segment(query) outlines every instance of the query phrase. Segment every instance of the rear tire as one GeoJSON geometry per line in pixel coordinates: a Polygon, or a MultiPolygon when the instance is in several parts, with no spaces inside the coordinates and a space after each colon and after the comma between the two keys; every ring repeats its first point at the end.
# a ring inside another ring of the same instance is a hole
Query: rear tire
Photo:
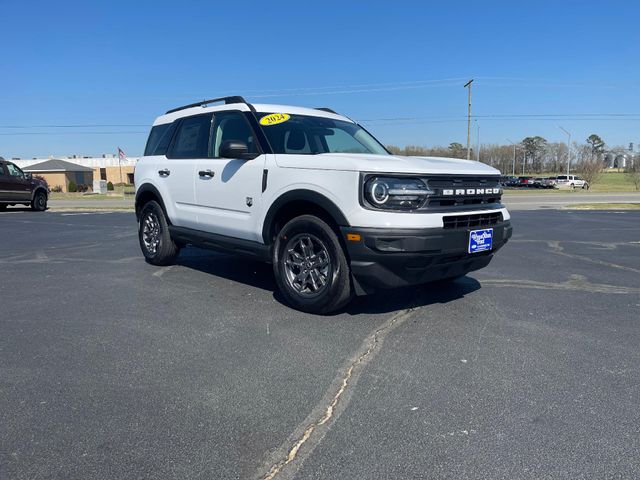
{"type": "Polygon", "coordinates": [[[35,211],[45,211],[47,208],[47,195],[42,191],[37,191],[30,205],[31,209],[35,211]]]}
{"type": "Polygon", "coordinates": [[[290,220],[278,234],[273,251],[273,267],[277,286],[288,304],[294,308],[308,313],[325,314],[333,312],[343,307],[350,301],[352,294],[349,265],[337,235],[327,223],[312,215],[303,215],[290,220]]]}
{"type": "Polygon", "coordinates": [[[173,263],[179,252],[179,248],[171,238],[166,218],[162,209],[158,203],[154,201],[149,201],[142,209],[140,216],[138,236],[141,249],[146,261],[152,265],[163,266],[169,265],[173,263]]]}

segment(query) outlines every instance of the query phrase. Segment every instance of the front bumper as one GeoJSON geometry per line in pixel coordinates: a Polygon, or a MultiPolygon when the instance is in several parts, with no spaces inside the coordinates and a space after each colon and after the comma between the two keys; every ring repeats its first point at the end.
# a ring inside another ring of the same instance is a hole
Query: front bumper
{"type": "Polygon", "coordinates": [[[460,228],[446,229],[442,228],[416,229],[409,230],[345,227],[341,227],[343,238],[347,247],[356,293],[365,294],[381,288],[394,288],[460,276],[488,265],[496,251],[506,244],[512,233],[510,221],[503,221],[485,228],[493,228],[493,250],[472,254],[468,253],[469,232],[486,227],[460,228]],[[360,241],[348,240],[354,234],[360,234],[360,241]]]}

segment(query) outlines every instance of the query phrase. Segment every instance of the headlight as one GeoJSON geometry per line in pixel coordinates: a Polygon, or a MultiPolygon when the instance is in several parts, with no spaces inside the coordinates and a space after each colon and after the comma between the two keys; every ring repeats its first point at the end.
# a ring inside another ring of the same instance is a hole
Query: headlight
{"type": "Polygon", "coordinates": [[[364,199],[372,207],[381,209],[404,210],[411,210],[420,207],[424,202],[428,195],[433,193],[424,181],[418,178],[404,177],[371,177],[364,184],[364,199]]]}

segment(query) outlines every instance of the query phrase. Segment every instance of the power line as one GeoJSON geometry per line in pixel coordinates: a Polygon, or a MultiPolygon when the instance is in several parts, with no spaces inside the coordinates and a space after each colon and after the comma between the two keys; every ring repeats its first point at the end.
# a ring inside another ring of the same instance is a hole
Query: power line
{"type": "Polygon", "coordinates": [[[144,131],[131,131],[109,132],[88,132],[85,131],[81,132],[20,132],[4,133],[0,133],[0,135],[5,136],[18,136],[41,135],[103,135],[113,135],[136,134],[144,134],[146,135],[150,132],[144,131]]]}
{"type": "Polygon", "coordinates": [[[147,124],[76,124],[74,125],[0,125],[0,128],[14,129],[29,128],[102,128],[125,127],[151,127],[147,124]]]}
{"type": "MultiPolygon", "coordinates": [[[[635,120],[640,119],[640,113],[573,113],[569,114],[495,114],[471,115],[471,119],[507,119],[526,118],[555,119],[559,118],[566,119],[570,119],[593,118],[595,120],[604,120],[610,117],[624,119],[635,120]]],[[[32,125],[0,125],[0,129],[54,128],[102,128],[125,127],[142,127],[151,128],[148,124],[63,124],[59,125],[53,124],[36,124],[32,125]]],[[[466,120],[468,116],[456,115],[441,115],[437,116],[405,117],[386,117],[363,119],[359,120],[362,122],[387,122],[425,120],[440,122],[466,120]]],[[[106,133],[104,132],[76,132],[79,133],[106,133]]],[[[125,133],[142,133],[140,132],[122,132],[125,133]]]]}

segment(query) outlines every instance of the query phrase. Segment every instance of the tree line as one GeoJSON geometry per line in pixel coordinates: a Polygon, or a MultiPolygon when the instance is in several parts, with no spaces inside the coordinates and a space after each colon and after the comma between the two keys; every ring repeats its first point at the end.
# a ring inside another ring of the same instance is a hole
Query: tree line
{"type": "MultiPolygon", "coordinates": [[[[571,158],[571,173],[577,173],[583,176],[588,182],[593,183],[608,164],[605,155],[611,153],[616,155],[630,152],[621,146],[608,149],[603,139],[598,134],[592,134],[583,143],[573,142],[569,153],[566,143],[549,142],[541,136],[526,137],[519,144],[483,144],[480,149],[479,160],[498,169],[505,175],[532,175],[545,173],[560,174],[567,172],[567,159],[570,152],[571,158]]],[[[413,156],[431,156],[455,158],[466,158],[467,152],[466,147],[460,143],[455,142],[446,147],[426,147],[411,145],[402,148],[392,145],[386,147],[393,154],[413,156]]],[[[627,170],[639,169],[640,157],[635,157],[635,169],[632,160],[627,165],[627,170]]],[[[471,159],[475,160],[478,156],[478,152],[472,148],[471,159]]]]}

